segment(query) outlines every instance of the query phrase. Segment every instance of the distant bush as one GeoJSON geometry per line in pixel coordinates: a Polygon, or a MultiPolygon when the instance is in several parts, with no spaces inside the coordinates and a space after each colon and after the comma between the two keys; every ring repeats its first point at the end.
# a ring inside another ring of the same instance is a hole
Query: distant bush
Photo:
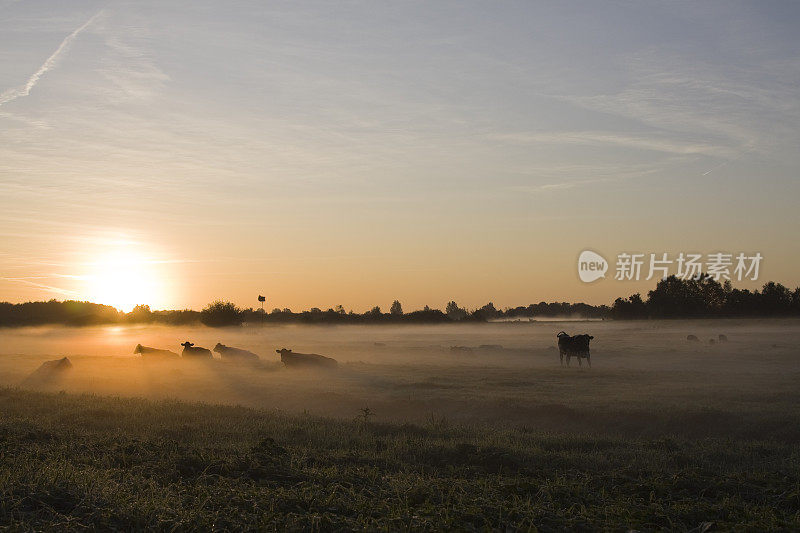
{"type": "Polygon", "coordinates": [[[234,303],[218,300],[206,306],[200,313],[200,320],[205,326],[217,327],[241,325],[244,319],[242,312],[234,303]]]}

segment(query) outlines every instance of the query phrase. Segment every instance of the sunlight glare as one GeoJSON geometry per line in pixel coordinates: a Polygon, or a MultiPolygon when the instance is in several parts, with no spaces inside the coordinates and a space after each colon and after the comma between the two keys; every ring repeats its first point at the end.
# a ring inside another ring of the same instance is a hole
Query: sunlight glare
{"type": "Polygon", "coordinates": [[[127,246],[121,249],[107,253],[98,258],[92,265],[92,273],[88,276],[89,286],[89,300],[113,306],[125,312],[131,311],[136,305],[143,304],[149,305],[160,298],[159,278],[156,271],[156,263],[137,251],[127,246]]]}

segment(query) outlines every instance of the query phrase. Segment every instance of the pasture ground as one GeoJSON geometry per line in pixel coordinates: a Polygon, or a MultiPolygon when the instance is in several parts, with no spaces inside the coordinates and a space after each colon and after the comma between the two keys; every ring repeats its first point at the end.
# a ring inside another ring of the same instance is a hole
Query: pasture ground
{"type": "Polygon", "coordinates": [[[166,336],[199,338],[198,344],[213,346],[212,337],[262,353],[265,361],[254,367],[215,361],[200,365],[179,361],[147,363],[115,349],[117,334],[127,352],[147,330],[112,332],[93,330],[0,331],[0,527],[16,530],[139,529],[201,530],[222,529],[377,529],[702,530],[800,530],[800,353],[798,322],[730,321],[669,322],[502,325],[401,328],[291,328],[228,332],[209,330],[152,332],[161,348],[166,336]],[[594,368],[559,368],[552,338],[559,329],[592,332],[594,368]],[[266,345],[334,355],[342,362],[339,372],[289,372],[270,359],[266,345]],[[64,377],[45,383],[18,385],[43,361],[67,354],[75,365],[64,377]],[[727,344],[688,343],[688,332],[705,339],[722,332],[731,339],[727,344]],[[450,351],[456,345],[473,347],[473,351],[450,351]]]}

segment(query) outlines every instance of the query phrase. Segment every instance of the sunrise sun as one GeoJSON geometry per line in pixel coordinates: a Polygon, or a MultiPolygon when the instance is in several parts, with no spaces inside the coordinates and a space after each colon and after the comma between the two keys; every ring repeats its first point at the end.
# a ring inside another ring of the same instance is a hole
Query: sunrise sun
{"type": "Polygon", "coordinates": [[[139,252],[127,249],[102,254],[91,266],[91,272],[87,277],[89,297],[91,301],[105,303],[123,311],[128,312],[139,304],[149,304],[159,298],[159,281],[154,262],[139,252]]]}

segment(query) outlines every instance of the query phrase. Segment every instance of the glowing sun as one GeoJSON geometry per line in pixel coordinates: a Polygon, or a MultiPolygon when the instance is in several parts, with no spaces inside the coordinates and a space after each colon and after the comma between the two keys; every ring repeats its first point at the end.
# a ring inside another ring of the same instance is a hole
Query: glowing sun
{"type": "Polygon", "coordinates": [[[92,263],[90,273],[88,277],[90,301],[110,305],[126,312],[131,311],[137,304],[149,304],[160,299],[160,285],[154,262],[134,250],[124,249],[102,255],[92,263]]]}

